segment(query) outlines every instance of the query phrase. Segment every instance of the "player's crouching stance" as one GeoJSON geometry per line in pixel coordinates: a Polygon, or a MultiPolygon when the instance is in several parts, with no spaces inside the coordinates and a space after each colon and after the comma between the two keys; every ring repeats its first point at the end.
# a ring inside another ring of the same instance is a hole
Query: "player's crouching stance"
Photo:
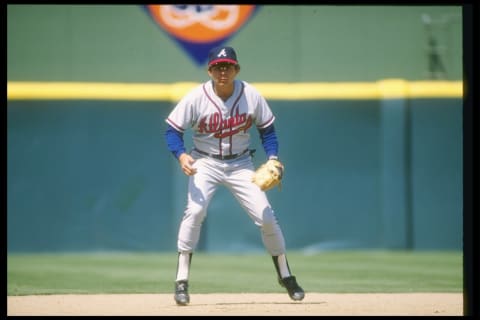
{"type": "Polygon", "coordinates": [[[178,255],[174,299],[178,305],[187,305],[190,301],[188,289],[189,272],[193,253],[198,243],[202,224],[206,216],[209,203],[218,186],[223,185],[229,189],[252,220],[260,229],[264,246],[272,257],[279,283],[286,289],[290,298],[296,301],[302,300],[305,294],[290,271],[286,256],[285,240],[281,229],[263,188],[252,182],[255,170],[250,149],[250,137],[249,130],[253,125],[258,129],[263,148],[268,159],[278,159],[278,143],[274,125],[275,117],[266,101],[255,88],[246,82],[235,79],[240,70],[235,50],[230,47],[218,47],[211,50],[209,54],[208,73],[210,80],[198,86],[181,99],[166,119],[168,127],[165,134],[168,148],[177,159],[182,170],[189,177],[187,203],[182,220],[179,227],[177,243],[178,255]],[[194,148],[191,153],[187,153],[184,145],[183,134],[190,127],[193,132],[193,140],[194,148]]]}

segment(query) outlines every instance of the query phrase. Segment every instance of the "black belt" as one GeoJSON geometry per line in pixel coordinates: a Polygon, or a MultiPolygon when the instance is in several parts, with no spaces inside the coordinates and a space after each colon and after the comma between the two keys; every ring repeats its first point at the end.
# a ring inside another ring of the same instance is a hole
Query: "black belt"
{"type": "Polygon", "coordinates": [[[249,151],[249,149],[247,149],[239,153],[230,155],[222,156],[223,155],[212,154],[202,151],[196,148],[194,148],[194,151],[212,158],[220,160],[230,160],[235,159],[243,155],[249,151]]]}

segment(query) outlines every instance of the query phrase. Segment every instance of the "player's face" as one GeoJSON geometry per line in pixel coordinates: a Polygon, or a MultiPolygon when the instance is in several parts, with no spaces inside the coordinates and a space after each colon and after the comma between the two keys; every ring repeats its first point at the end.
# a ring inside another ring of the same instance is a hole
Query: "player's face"
{"type": "Polygon", "coordinates": [[[212,66],[208,69],[209,76],[211,77],[216,84],[220,85],[224,85],[231,84],[235,78],[238,73],[238,67],[232,64],[228,63],[220,63],[212,66]]]}

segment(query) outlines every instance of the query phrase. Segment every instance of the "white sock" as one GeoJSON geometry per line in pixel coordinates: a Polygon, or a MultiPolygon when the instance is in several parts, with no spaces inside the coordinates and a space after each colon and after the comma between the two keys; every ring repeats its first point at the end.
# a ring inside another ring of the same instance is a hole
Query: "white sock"
{"type": "Polygon", "coordinates": [[[176,281],[183,280],[188,280],[190,263],[190,253],[186,252],[181,252],[178,256],[178,267],[177,272],[176,281]]]}
{"type": "Polygon", "coordinates": [[[278,260],[277,260],[281,278],[289,277],[291,275],[290,272],[287,262],[285,254],[282,254],[278,256],[278,260]]]}

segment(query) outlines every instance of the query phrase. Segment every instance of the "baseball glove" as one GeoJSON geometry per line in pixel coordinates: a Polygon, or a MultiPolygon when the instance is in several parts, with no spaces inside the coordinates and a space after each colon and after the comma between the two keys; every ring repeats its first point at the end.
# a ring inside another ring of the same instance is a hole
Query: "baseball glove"
{"type": "Polygon", "coordinates": [[[265,163],[260,166],[255,172],[252,178],[252,182],[258,185],[262,189],[260,190],[266,191],[278,185],[280,189],[281,185],[281,181],[283,177],[284,169],[283,164],[279,161],[275,159],[270,159],[265,163]]]}

